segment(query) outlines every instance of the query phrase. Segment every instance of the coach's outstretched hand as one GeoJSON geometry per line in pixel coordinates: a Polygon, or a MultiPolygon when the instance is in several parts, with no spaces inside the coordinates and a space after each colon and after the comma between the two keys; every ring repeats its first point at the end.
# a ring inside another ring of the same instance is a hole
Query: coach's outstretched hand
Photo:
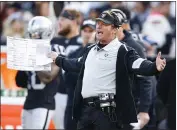
{"type": "Polygon", "coordinates": [[[53,51],[49,53],[48,56],[50,58],[53,60],[54,63],[56,59],[59,54],[56,52],[53,51]]]}
{"type": "Polygon", "coordinates": [[[165,59],[161,59],[161,52],[159,52],[156,58],[156,66],[158,71],[162,71],[165,67],[166,65],[166,59],[164,58],[165,59]]]}

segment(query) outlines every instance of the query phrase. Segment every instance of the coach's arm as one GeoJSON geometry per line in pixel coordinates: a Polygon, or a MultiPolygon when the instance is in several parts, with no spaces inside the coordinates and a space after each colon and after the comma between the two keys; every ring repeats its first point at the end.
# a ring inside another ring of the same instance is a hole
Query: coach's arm
{"type": "Polygon", "coordinates": [[[81,56],[83,57],[77,58],[68,58],[64,56],[59,54],[59,56],[56,52],[52,51],[48,56],[50,58],[52,58],[55,64],[60,67],[64,70],[70,72],[80,72],[80,70],[82,66],[84,61],[84,56],[86,55],[81,56]]]}
{"type": "Polygon", "coordinates": [[[158,73],[159,72],[160,72],[164,69],[166,65],[166,61],[165,59],[161,59],[161,52],[159,52],[156,58],[156,61],[154,62],[152,62],[148,60],[141,58],[134,49],[130,50],[126,55],[125,60],[127,67],[127,68],[129,71],[130,72],[135,73],[133,74],[148,76],[152,76],[158,73]]]}

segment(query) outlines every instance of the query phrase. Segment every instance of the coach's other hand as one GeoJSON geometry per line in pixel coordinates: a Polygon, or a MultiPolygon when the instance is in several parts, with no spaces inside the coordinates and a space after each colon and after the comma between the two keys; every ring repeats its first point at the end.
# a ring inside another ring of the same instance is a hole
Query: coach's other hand
{"type": "Polygon", "coordinates": [[[149,114],[144,112],[140,112],[137,116],[138,120],[140,120],[140,126],[141,130],[145,125],[147,125],[150,119],[149,114]]]}
{"type": "Polygon", "coordinates": [[[48,56],[50,58],[53,60],[54,63],[56,59],[59,54],[56,52],[53,51],[49,53],[48,56]]]}
{"type": "Polygon", "coordinates": [[[164,58],[165,59],[161,59],[161,52],[159,52],[156,58],[156,66],[158,71],[162,71],[165,67],[166,65],[166,59],[164,58]]]}

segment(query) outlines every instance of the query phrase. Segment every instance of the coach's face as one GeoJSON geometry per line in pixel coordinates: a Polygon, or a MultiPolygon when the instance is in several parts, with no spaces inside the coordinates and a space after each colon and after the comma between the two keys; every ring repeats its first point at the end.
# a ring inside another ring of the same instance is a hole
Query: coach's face
{"type": "Polygon", "coordinates": [[[96,26],[96,37],[99,42],[100,40],[100,43],[108,43],[115,38],[116,34],[116,31],[112,24],[107,24],[101,21],[97,21],[96,26]]]}
{"type": "Polygon", "coordinates": [[[59,17],[58,24],[59,29],[58,30],[58,34],[64,36],[68,34],[69,33],[70,33],[72,25],[72,21],[68,19],[63,17],[59,17]]]}

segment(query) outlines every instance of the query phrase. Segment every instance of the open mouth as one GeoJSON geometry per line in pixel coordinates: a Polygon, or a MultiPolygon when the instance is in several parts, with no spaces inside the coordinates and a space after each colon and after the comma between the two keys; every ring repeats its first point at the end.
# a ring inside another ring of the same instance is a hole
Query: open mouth
{"type": "Polygon", "coordinates": [[[97,31],[98,36],[99,35],[104,33],[101,31],[97,31]]]}

